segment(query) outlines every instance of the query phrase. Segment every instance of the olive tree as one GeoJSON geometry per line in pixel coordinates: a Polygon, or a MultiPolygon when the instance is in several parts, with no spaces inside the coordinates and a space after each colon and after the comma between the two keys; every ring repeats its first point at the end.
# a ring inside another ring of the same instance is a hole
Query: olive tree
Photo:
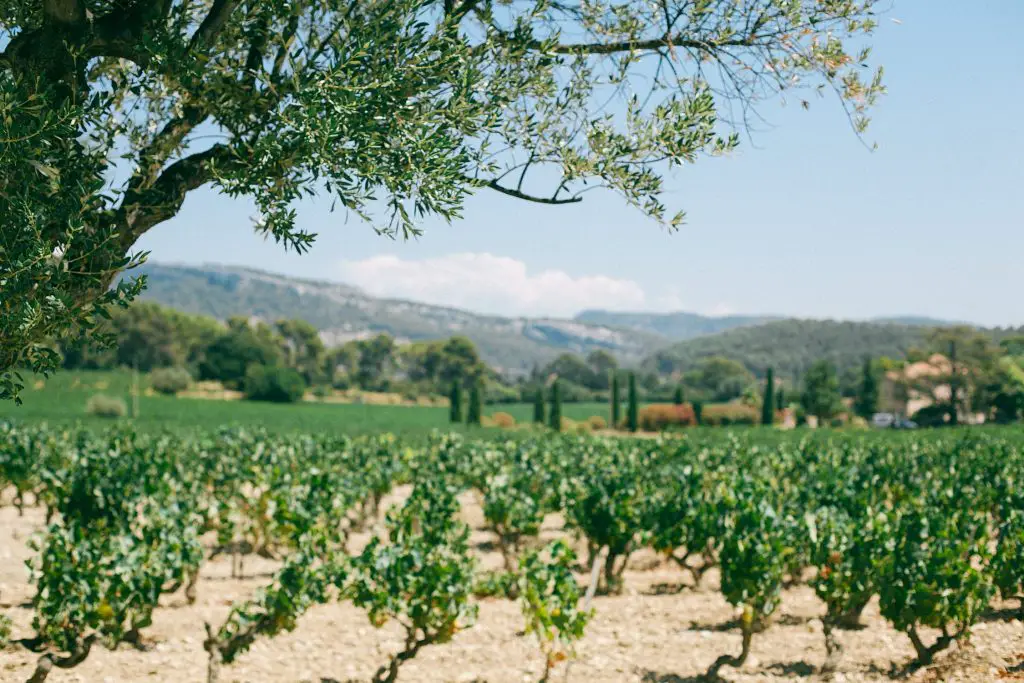
{"type": "Polygon", "coordinates": [[[392,236],[414,235],[423,216],[456,219],[468,195],[486,188],[518,199],[552,205],[579,202],[589,190],[606,187],[653,219],[674,228],[684,216],[663,204],[663,174],[670,167],[731,150],[763,101],[784,92],[835,90],[859,133],[867,124],[867,112],[882,90],[880,72],[868,66],[864,39],[875,27],[875,0],[6,0],[0,8],[0,347],[3,396],[17,396],[20,368],[44,372],[57,366],[53,343],[83,335],[95,338],[109,308],[132,300],[145,283],[122,275],[146,257],[133,247],[142,234],[176,215],[189,193],[203,186],[255,202],[255,229],[301,253],[316,237],[296,225],[296,199],[318,195],[392,236]]]}

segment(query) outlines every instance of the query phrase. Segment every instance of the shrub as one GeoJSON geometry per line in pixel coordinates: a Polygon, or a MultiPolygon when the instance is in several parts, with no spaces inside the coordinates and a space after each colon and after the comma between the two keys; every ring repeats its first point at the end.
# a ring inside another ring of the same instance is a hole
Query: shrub
{"type": "Polygon", "coordinates": [[[516,426],[516,420],[510,413],[499,411],[490,416],[491,423],[496,427],[503,428],[510,428],[516,426]]]}
{"type": "Polygon", "coordinates": [[[245,395],[248,400],[282,403],[292,403],[301,400],[307,386],[301,374],[290,368],[275,366],[251,365],[247,370],[244,383],[244,389],[245,395]]]}
{"type": "Polygon", "coordinates": [[[186,369],[179,367],[170,367],[157,369],[151,372],[149,377],[152,388],[159,393],[169,395],[174,395],[189,388],[192,382],[192,378],[190,374],[186,369]]]}
{"type": "Polygon", "coordinates": [[[122,399],[101,394],[96,394],[89,399],[86,405],[86,412],[91,415],[108,418],[120,418],[127,415],[127,405],[122,399]]]}
{"type": "Polygon", "coordinates": [[[948,425],[952,422],[951,415],[951,408],[946,404],[940,404],[936,403],[922,408],[915,413],[911,419],[922,427],[939,427],[948,425]]]}
{"type": "Polygon", "coordinates": [[[547,559],[543,558],[541,552],[532,552],[524,558],[519,584],[520,601],[525,620],[524,633],[536,635],[544,661],[544,671],[541,682],[549,681],[554,665],[575,655],[574,643],[583,637],[585,626],[594,613],[585,606],[580,608],[581,597],[579,586],[572,572],[577,557],[565,540],[556,540],[546,548],[547,559]]]}
{"type": "Polygon", "coordinates": [[[708,405],[703,407],[701,418],[701,424],[710,426],[755,425],[759,423],[759,412],[756,407],[735,403],[708,405]]]}
{"type": "Polygon", "coordinates": [[[692,407],[687,404],[654,404],[646,406],[640,410],[638,416],[640,428],[645,431],[661,431],[669,428],[695,426],[696,420],[692,407]]]}
{"type": "Polygon", "coordinates": [[[603,417],[599,416],[592,416],[586,421],[589,423],[591,430],[596,431],[605,430],[608,426],[607,421],[603,417]]]}

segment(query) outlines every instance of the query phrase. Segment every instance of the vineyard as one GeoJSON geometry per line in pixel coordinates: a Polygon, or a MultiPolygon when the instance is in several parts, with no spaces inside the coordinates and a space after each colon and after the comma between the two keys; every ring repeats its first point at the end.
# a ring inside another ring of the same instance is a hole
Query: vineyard
{"type": "Polygon", "coordinates": [[[607,439],[545,435],[495,443],[436,433],[426,445],[406,446],[394,437],[277,436],[253,431],[138,433],[124,427],[98,431],[8,425],[0,428],[0,476],[5,526],[32,531],[0,549],[4,681],[139,680],[510,681],[558,679],[603,681],[770,680],[800,675],[879,681],[933,669],[985,642],[991,679],[1024,677],[1015,653],[1024,652],[1024,490],[1024,434],[1012,429],[971,432],[828,434],[698,432],[683,439],[607,439]],[[806,645],[796,660],[778,659],[794,639],[806,645]],[[308,670],[327,650],[336,669],[308,670]],[[116,662],[131,661],[129,673],[111,677],[116,662]],[[28,558],[28,572],[12,565],[17,557],[28,558]],[[253,658],[269,663],[246,669],[253,658]]]}

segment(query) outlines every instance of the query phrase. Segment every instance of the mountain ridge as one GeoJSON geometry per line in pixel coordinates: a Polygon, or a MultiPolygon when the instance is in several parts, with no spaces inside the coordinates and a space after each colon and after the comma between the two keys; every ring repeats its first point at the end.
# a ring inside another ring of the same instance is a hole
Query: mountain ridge
{"type": "Polygon", "coordinates": [[[673,340],[648,332],[615,328],[550,317],[514,318],[474,313],[466,310],[399,299],[378,298],[343,283],[292,277],[251,268],[211,264],[196,266],[148,262],[132,274],[144,274],[148,285],[141,298],[194,314],[203,314],[222,320],[237,314],[272,322],[282,318],[302,318],[319,329],[326,344],[333,345],[383,332],[401,341],[417,341],[463,334],[476,343],[483,358],[497,369],[511,375],[523,374],[563,352],[587,353],[598,348],[608,350],[627,363],[635,363],[673,340]]]}
{"type": "Polygon", "coordinates": [[[508,317],[407,300],[375,297],[354,286],[338,282],[290,276],[254,268],[216,264],[188,265],[148,262],[131,274],[145,274],[149,283],[141,298],[194,314],[201,314],[224,320],[236,314],[271,322],[284,318],[301,318],[318,328],[325,343],[332,345],[385,332],[404,342],[466,335],[477,345],[484,360],[507,376],[520,376],[564,352],[584,354],[601,348],[614,354],[624,366],[674,367],[708,356],[712,350],[729,351],[745,358],[755,372],[763,360],[764,337],[773,335],[772,325],[789,323],[779,329],[800,331],[789,340],[802,346],[815,337],[820,351],[828,355],[828,344],[846,345],[844,340],[866,334],[892,341],[879,345],[881,351],[898,354],[926,328],[949,322],[911,315],[862,321],[809,320],[773,315],[708,316],[683,311],[670,313],[617,312],[594,309],[582,311],[572,318],[542,317],[508,317]],[[690,343],[693,349],[680,351],[690,343]]]}

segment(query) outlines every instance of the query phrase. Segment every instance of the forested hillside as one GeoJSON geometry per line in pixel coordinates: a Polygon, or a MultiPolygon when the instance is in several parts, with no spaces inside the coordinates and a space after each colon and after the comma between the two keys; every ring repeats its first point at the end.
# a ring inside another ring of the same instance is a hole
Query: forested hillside
{"type": "Polygon", "coordinates": [[[919,346],[930,328],[900,324],[789,319],[733,329],[714,335],[687,340],[655,353],[644,361],[642,366],[645,371],[665,375],[690,369],[702,359],[717,356],[729,358],[739,362],[759,377],[771,366],[779,377],[794,377],[816,361],[824,359],[834,363],[840,372],[860,366],[865,357],[885,357],[902,358],[911,347],[919,346]]]}

